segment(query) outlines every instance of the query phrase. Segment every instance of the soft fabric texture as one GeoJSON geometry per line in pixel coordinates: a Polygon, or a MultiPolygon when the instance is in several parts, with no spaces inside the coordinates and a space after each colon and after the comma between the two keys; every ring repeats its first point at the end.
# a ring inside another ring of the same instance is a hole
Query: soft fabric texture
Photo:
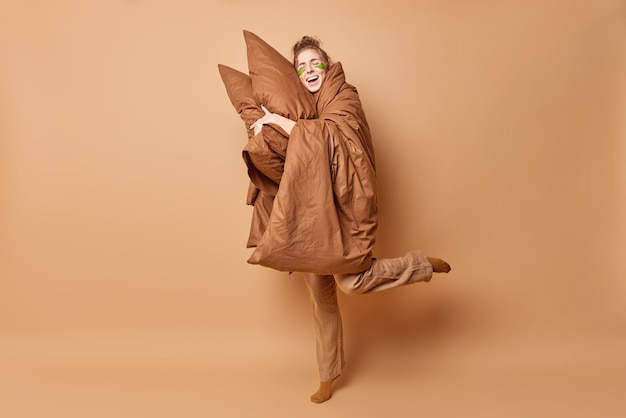
{"type": "Polygon", "coordinates": [[[258,103],[253,96],[252,80],[249,75],[222,64],[218,64],[218,69],[221,77],[226,89],[227,94],[233,106],[248,127],[257,120],[264,114],[258,103]]]}
{"type": "Polygon", "coordinates": [[[248,174],[253,184],[259,189],[273,196],[277,191],[283,169],[287,143],[287,137],[271,126],[263,126],[264,134],[255,137],[252,130],[248,129],[250,125],[260,118],[264,113],[254,96],[251,76],[227,66],[219,64],[218,68],[231,103],[246,125],[248,136],[248,142],[243,151],[243,157],[248,167],[248,174]]]}
{"type": "Polygon", "coordinates": [[[255,206],[247,246],[256,247],[248,261],[283,271],[298,271],[322,274],[358,273],[370,268],[377,224],[377,211],[374,154],[369,129],[356,89],[346,82],[341,64],[337,63],[328,70],[322,88],[315,94],[309,93],[300,81],[292,64],[274,49],[254,34],[244,31],[252,92],[246,78],[220,67],[225,86],[234,106],[249,128],[247,118],[264,104],[268,110],[297,121],[288,139],[283,132],[266,125],[258,135],[250,137],[243,153],[253,185],[249,189],[247,202],[255,206]]]}
{"type": "Polygon", "coordinates": [[[318,118],[310,120],[299,119],[291,132],[282,179],[273,206],[267,228],[248,262],[286,271],[300,271],[324,274],[357,273],[369,269],[374,244],[377,218],[376,184],[373,147],[367,122],[356,89],[346,82],[341,64],[337,63],[327,73],[320,91],[314,95],[317,105],[318,118]]]}
{"type": "Polygon", "coordinates": [[[243,31],[247,49],[248,68],[255,97],[258,103],[262,103],[270,112],[279,114],[292,120],[315,118],[316,109],[315,104],[312,96],[300,81],[295,71],[293,64],[276,50],[256,35],[248,31],[243,31]]]}

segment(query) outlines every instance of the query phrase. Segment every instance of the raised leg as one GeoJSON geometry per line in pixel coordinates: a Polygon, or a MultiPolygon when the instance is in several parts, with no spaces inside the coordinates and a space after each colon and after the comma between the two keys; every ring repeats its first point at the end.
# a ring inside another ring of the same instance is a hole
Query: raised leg
{"type": "Polygon", "coordinates": [[[381,291],[422,281],[427,282],[431,280],[434,269],[433,265],[429,261],[420,251],[411,251],[401,257],[393,258],[386,258],[374,259],[370,268],[362,273],[335,275],[335,278],[342,291],[349,294],[361,294],[381,291]]]}

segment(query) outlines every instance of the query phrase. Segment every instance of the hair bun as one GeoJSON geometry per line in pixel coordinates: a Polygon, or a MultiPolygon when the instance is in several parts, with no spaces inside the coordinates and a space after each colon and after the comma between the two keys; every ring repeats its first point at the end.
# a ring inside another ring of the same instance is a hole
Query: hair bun
{"type": "Polygon", "coordinates": [[[327,53],[322,49],[322,43],[318,37],[306,35],[297,41],[293,47],[294,65],[296,64],[295,60],[300,52],[307,49],[314,49],[318,51],[327,65],[330,67],[332,64],[331,60],[327,53]]]}

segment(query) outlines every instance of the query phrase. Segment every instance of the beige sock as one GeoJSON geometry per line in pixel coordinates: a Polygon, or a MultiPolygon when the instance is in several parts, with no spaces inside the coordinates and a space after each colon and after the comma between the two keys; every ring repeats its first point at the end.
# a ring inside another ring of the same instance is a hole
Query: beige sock
{"type": "Polygon", "coordinates": [[[451,270],[451,266],[448,263],[441,259],[432,257],[427,257],[428,262],[433,266],[433,272],[438,273],[447,273],[451,270]]]}
{"type": "Polygon", "coordinates": [[[330,399],[332,395],[331,390],[332,383],[336,380],[338,376],[328,381],[321,381],[319,388],[314,394],[312,394],[310,398],[312,402],[317,403],[322,403],[330,399]]]}

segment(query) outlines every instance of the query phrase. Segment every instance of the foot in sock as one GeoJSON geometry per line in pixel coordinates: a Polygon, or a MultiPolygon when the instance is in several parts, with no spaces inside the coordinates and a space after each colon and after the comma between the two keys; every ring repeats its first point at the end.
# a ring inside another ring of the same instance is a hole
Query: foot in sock
{"type": "Polygon", "coordinates": [[[428,262],[432,265],[433,269],[433,272],[438,273],[447,273],[451,270],[451,266],[448,263],[441,259],[432,257],[427,257],[428,262]]]}
{"type": "Polygon", "coordinates": [[[326,401],[330,399],[332,395],[331,389],[332,383],[338,378],[336,377],[328,381],[321,381],[319,388],[310,398],[312,402],[317,403],[321,403],[326,401]]]}

